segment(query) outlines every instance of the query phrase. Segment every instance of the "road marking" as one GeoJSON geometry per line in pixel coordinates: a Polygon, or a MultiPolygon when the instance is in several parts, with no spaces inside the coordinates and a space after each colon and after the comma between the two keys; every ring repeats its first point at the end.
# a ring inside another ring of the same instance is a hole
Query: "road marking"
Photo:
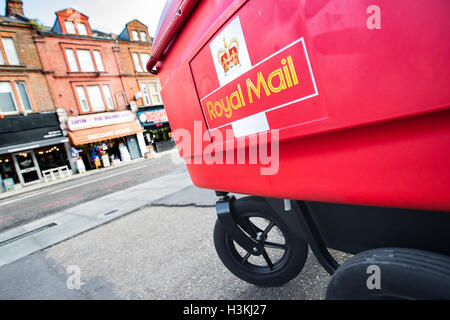
{"type": "Polygon", "coordinates": [[[13,200],[1,203],[0,204],[3,205],[7,205],[18,201],[32,197],[45,193],[49,192],[47,191],[42,191],[40,192],[31,194],[23,197],[17,198],[13,200]]]}
{"type": "Polygon", "coordinates": [[[51,195],[66,191],[72,189],[89,184],[93,183],[97,183],[99,181],[111,178],[112,177],[124,174],[129,172],[138,170],[144,168],[148,167],[145,165],[146,166],[142,166],[132,169],[128,170],[105,177],[91,181],[90,181],[73,186],[58,190],[51,193],[50,192],[51,195]]]}
{"type": "Polygon", "coordinates": [[[169,169],[171,169],[171,167],[164,167],[157,170],[153,170],[155,171],[150,170],[149,173],[159,173],[165,171],[169,169]]]}
{"type": "Polygon", "coordinates": [[[106,186],[101,188],[101,190],[109,189],[110,188],[126,183],[131,181],[131,179],[129,179],[116,183],[109,185],[106,186]]]}
{"type": "Polygon", "coordinates": [[[4,223],[5,222],[13,220],[12,219],[12,217],[7,217],[9,218],[6,218],[2,220],[0,220],[0,223],[4,223]]]}
{"type": "Polygon", "coordinates": [[[82,194],[66,199],[56,202],[43,206],[42,209],[46,209],[57,205],[62,204],[66,202],[74,200],[79,198],[82,197],[82,194]]]}
{"type": "MultiPolygon", "coordinates": [[[[91,181],[73,186],[58,190],[55,191],[49,194],[51,195],[55,194],[68,190],[81,186],[96,182],[102,180],[129,172],[148,167],[145,165],[146,166],[142,166],[132,169],[128,170],[101,178],[94,181],[91,181]]],[[[22,200],[36,196],[49,192],[49,190],[44,190],[46,191],[36,192],[38,193],[33,193],[29,195],[18,198],[5,202],[1,202],[0,204],[2,205],[6,205],[22,200]]]]}

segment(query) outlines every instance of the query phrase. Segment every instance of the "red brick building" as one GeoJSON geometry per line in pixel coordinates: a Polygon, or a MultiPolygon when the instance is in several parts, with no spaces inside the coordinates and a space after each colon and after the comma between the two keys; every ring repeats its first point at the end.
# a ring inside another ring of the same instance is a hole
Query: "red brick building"
{"type": "Polygon", "coordinates": [[[41,31],[35,38],[36,45],[43,62],[43,66],[57,107],[66,109],[70,117],[99,112],[127,110],[127,101],[123,86],[115,51],[116,44],[112,36],[96,32],[92,32],[88,17],[71,9],[67,9],[56,13],[57,17],[55,24],[50,31],[41,31]],[[80,99],[84,92],[85,99],[80,99]],[[92,86],[96,86],[95,90],[92,86]]]}
{"type": "Polygon", "coordinates": [[[118,37],[118,44],[120,51],[120,63],[121,75],[124,79],[125,89],[130,100],[135,100],[138,107],[157,105],[161,105],[162,102],[158,93],[159,81],[157,77],[147,72],[146,65],[152,53],[152,40],[149,36],[148,31],[148,27],[139,21],[135,20],[126,25],[126,27],[118,37]],[[157,94],[152,98],[151,93],[157,94]]]}
{"type": "Polygon", "coordinates": [[[91,29],[88,16],[72,9],[66,9],[55,13],[57,17],[52,28],[38,33],[34,39],[43,64],[44,72],[47,78],[56,107],[66,110],[68,117],[69,136],[73,146],[77,148],[87,170],[110,165],[114,162],[119,160],[124,161],[144,156],[146,149],[141,127],[129,109],[130,99],[125,89],[126,80],[121,71],[121,55],[120,48],[116,41],[115,36],[91,29]]]}
{"type": "Polygon", "coordinates": [[[147,26],[137,20],[130,21],[119,36],[92,29],[87,15],[70,8],[56,12],[56,18],[52,27],[41,26],[24,16],[22,0],[6,0],[6,15],[0,19],[0,178],[19,185],[42,181],[50,169],[65,167],[80,171],[110,166],[119,161],[127,161],[144,156],[149,150],[148,146],[153,145],[159,151],[164,150],[166,141],[170,141],[170,129],[161,97],[159,79],[146,71],[146,65],[152,51],[152,41],[147,26]]]}
{"type": "Polygon", "coordinates": [[[151,74],[146,70],[146,65],[152,53],[152,39],[150,38],[147,26],[138,20],[133,20],[127,24],[125,28],[118,37],[118,44],[120,51],[120,68],[126,93],[130,101],[137,109],[137,115],[144,129],[145,140],[147,145],[152,145],[158,151],[163,151],[174,146],[171,136],[171,131],[164,108],[162,99],[160,93],[161,87],[158,77],[151,74]]]}
{"type": "Polygon", "coordinates": [[[70,167],[70,158],[67,153],[70,149],[69,141],[63,134],[55,111],[55,107],[40,58],[34,42],[33,35],[35,31],[32,24],[24,15],[22,0],[7,0],[6,15],[0,17],[0,192],[15,185],[15,188],[43,180],[46,171],[57,168],[70,167]]]}

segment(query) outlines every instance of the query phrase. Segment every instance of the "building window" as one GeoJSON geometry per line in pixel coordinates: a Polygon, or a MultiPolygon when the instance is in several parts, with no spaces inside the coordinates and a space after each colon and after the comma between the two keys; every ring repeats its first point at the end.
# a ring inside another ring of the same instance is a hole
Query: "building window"
{"type": "Polygon", "coordinates": [[[16,65],[20,65],[19,57],[18,56],[14,42],[15,41],[11,38],[6,37],[1,39],[2,41],[2,45],[4,50],[5,56],[1,55],[0,63],[3,64],[16,65]]]}
{"type": "Polygon", "coordinates": [[[78,34],[83,35],[87,36],[88,35],[86,25],[83,23],[77,23],[78,34]]]}
{"type": "Polygon", "coordinates": [[[95,112],[101,111],[105,111],[105,104],[100,87],[100,86],[95,85],[93,86],[86,86],[92,109],[95,112]]]}
{"type": "Polygon", "coordinates": [[[143,31],[133,30],[132,32],[131,30],[132,40],[133,41],[139,41],[146,42],[148,41],[147,32],[143,31]]]}
{"type": "Polygon", "coordinates": [[[71,34],[75,34],[77,33],[75,27],[74,23],[70,21],[65,21],[65,25],[67,33],[71,34]]]}
{"type": "Polygon", "coordinates": [[[143,72],[143,69],[140,61],[139,54],[137,53],[133,53],[133,59],[135,66],[137,72],[143,72]]]}
{"type": "Polygon", "coordinates": [[[122,92],[116,92],[115,96],[119,107],[128,105],[128,99],[126,94],[123,90],[122,92]]]}
{"type": "Polygon", "coordinates": [[[153,104],[151,102],[149,91],[147,86],[144,82],[143,84],[142,82],[141,87],[144,103],[145,105],[149,105],[153,104]]]}
{"type": "Polygon", "coordinates": [[[104,85],[102,86],[104,95],[106,100],[107,105],[109,110],[114,110],[114,104],[110,89],[108,85],[104,85]]]}
{"type": "Polygon", "coordinates": [[[90,112],[90,109],[88,101],[86,97],[85,91],[83,86],[77,86],[76,89],[80,103],[81,107],[83,112],[90,112]]]}
{"type": "Polygon", "coordinates": [[[151,56],[149,55],[151,54],[143,53],[139,56],[141,56],[141,61],[143,65],[143,69],[146,70],[147,65],[149,60],[150,60],[151,56]]]}
{"type": "Polygon", "coordinates": [[[26,86],[25,82],[21,81],[17,81],[16,84],[20,100],[21,103],[24,111],[27,112],[32,112],[33,110],[29,96],[26,86]]]}
{"type": "Polygon", "coordinates": [[[150,82],[149,85],[151,94],[151,98],[154,105],[158,105],[162,104],[162,99],[160,93],[160,87],[159,83],[154,82],[150,82]]]}
{"type": "Polygon", "coordinates": [[[140,32],[140,40],[144,42],[147,42],[147,36],[146,32],[140,32]]]}
{"type": "Polygon", "coordinates": [[[142,83],[140,84],[142,95],[143,100],[145,105],[159,105],[163,104],[162,99],[160,93],[161,88],[159,83],[157,82],[148,82],[146,83],[142,83]]]}
{"type": "Polygon", "coordinates": [[[140,41],[139,35],[138,31],[132,31],[132,38],[133,38],[132,40],[136,41],[140,41]]]}
{"type": "Polygon", "coordinates": [[[65,51],[68,63],[69,71],[74,72],[79,72],[81,69],[81,72],[105,72],[105,68],[102,60],[102,56],[99,50],[81,49],[75,50],[68,47],[65,51]]]}
{"type": "Polygon", "coordinates": [[[14,94],[12,86],[10,82],[0,82],[0,111],[3,113],[16,113],[19,111],[14,94]]]}
{"type": "Polygon", "coordinates": [[[72,21],[65,21],[64,23],[66,30],[67,34],[72,34],[77,35],[88,36],[88,31],[87,26],[85,23],[72,21]]]}
{"type": "Polygon", "coordinates": [[[79,70],[77,61],[73,49],[66,49],[66,55],[69,65],[69,67],[70,71],[74,72],[78,72],[79,70]]]}
{"type": "Polygon", "coordinates": [[[27,88],[25,81],[15,81],[15,88],[13,88],[12,82],[8,82],[0,82],[0,113],[8,114],[15,113],[22,111],[26,113],[33,112],[33,109],[30,97],[27,88]],[[17,103],[19,100],[20,104],[17,103]]]}
{"type": "Polygon", "coordinates": [[[150,54],[146,53],[134,53],[132,54],[135,67],[136,71],[139,72],[145,72],[147,64],[151,57],[150,54]]]}
{"type": "Polygon", "coordinates": [[[90,50],[78,49],[77,52],[78,58],[82,72],[94,72],[96,71],[95,67],[90,50]]]}
{"type": "Polygon", "coordinates": [[[101,112],[106,110],[106,105],[108,108],[108,110],[114,110],[115,106],[109,85],[88,85],[84,86],[77,86],[76,89],[80,105],[83,113],[94,112],[101,112]]]}
{"type": "Polygon", "coordinates": [[[100,51],[96,50],[93,51],[95,61],[97,68],[98,71],[103,72],[105,71],[100,51]]]}

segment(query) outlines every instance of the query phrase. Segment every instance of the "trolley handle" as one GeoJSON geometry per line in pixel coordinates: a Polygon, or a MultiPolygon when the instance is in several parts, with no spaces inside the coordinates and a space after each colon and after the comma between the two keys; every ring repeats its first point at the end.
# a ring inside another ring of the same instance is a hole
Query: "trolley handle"
{"type": "MultiPolygon", "coordinates": [[[[176,36],[185,23],[190,14],[193,10],[199,0],[183,0],[182,2],[176,11],[174,16],[171,21],[167,27],[163,32],[161,37],[159,37],[159,32],[156,37],[157,41],[155,46],[151,57],[147,65],[147,70],[153,74],[157,76],[158,72],[155,68],[156,64],[162,59],[165,53],[176,36]]],[[[166,17],[162,17],[163,20],[166,17]]]]}

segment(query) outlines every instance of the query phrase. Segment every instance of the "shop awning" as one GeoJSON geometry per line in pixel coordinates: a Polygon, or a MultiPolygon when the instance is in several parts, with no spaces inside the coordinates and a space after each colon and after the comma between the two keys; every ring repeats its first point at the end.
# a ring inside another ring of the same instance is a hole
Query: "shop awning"
{"type": "Polygon", "coordinates": [[[143,132],[141,125],[136,121],[108,126],[101,127],[89,129],[73,132],[69,132],[69,137],[73,145],[76,146],[108,140],[124,137],[137,134],[143,132]]]}

